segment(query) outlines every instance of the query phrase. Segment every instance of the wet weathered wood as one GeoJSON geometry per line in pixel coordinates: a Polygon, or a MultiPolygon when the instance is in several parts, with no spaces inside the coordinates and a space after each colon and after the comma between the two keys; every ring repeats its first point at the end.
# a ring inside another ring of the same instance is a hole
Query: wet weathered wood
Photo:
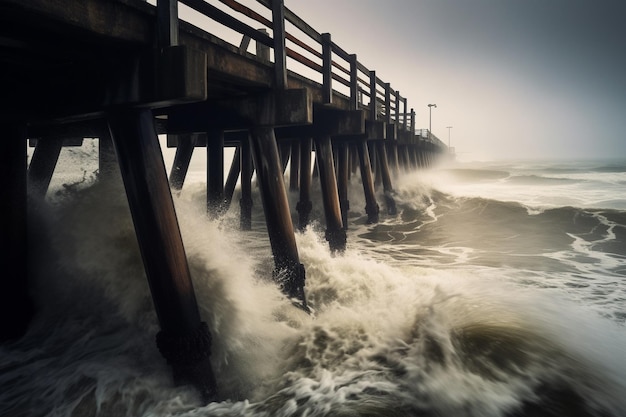
{"type": "Polygon", "coordinates": [[[232,202],[232,199],[241,170],[241,146],[237,146],[234,153],[229,171],[224,187],[224,204],[223,211],[228,210],[232,202]]]}
{"type": "Polygon", "coordinates": [[[337,156],[338,165],[337,170],[337,186],[341,210],[341,216],[344,230],[348,230],[348,218],[349,206],[348,191],[350,167],[349,144],[345,142],[340,142],[337,146],[338,155],[337,156]]]}
{"type": "Polygon", "coordinates": [[[382,179],[380,166],[377,149],[375,141],[372,141],[368,147],[370,163],[372,168],[372,170],[374,177],[374,184],[375,188],[379,188],[382,184],[382,179]]]}
{"type": "MultiPolygon", "coordinates": [[[[197,135],[193,134],[182,134],[176,136],[177,145],[174,159],[169,178],[169,184],[174,190],[179,191],[182,189],[188,170],[196,143],[196,139],[197,135]]],[[[168,135],[168,140],[172,140],[171,135],[168,135]]]]}
{"type": "Polygon", "coordinates": [[[376,75],[376,71],[369,71],[369,80],[370,90],[369,92],[370,96],[369,113],[369,117],[371,121],[375,121],[378,119],[377,108],[377,102],[376,75]]]}
{"type": "Polygon", "coordinates": [[[312,210],[311,193],[311,187],[312,175],[311,168],[312,146],[312,138],[303,138],[300,143],[300,188],[299,201],[297,204],[296,209],[299,214],[299,219],[298,228],[302,231],[306,228],[309,222],[309,217],[312,210]]]}
{"type": "Polygon", "coordinates": [[[395,202],[393,198],[393,189],[391,180],[391,176],[389,171],[388,160],[385,141],[376,141],[378,161],[380,170],[380,174],[383,186],[386,206],[388,214],[393,215],[397,214],[397,210],[395,202]]]}
{"type": "Polygon", "coordinates": [[[284,0],[272,0],[271,4],[272,16],[272,24],[274,55],[275,89],[285,89],[288,87],[287,82],[287,69],[285,44],[286,40],[285,27],[285,15],[284,0]]]}
{"type": "Polygon", "coordinates": [[[362,182],[366,204],[365,210],[368,217],[367,222],[370,223],[377,223],[379,219],[379,212],[380,210],[375,197],[374,183],[372,175],[367,141],[364,140],[357,143],[357,150],[359,159],[362,182]]]}
{"type": "Polygon", "coordinates": [[[294,140],[290,142],[290,173],[289,177],[290,179],[290,183],[289,187],[290,191],[297,191],[299,187],[300,160],[300,140],[294,140]]]}
{"type": "Polygon", "coordinates": [[[216,393],[216,385],[209,360],[210,350],[210,334],[200,318],[186,256],[157,135],[154,126],[152,112],[147,109],[122,109],[109,112],[107,118],[118,158],[141,253],[161,330],[157,339],[159,348],[172,367],[175,381],[179,383],[191,383],[199,389],[205,398],[213,398],[216,393]]]}
{"type": "Polygon", "coordinates": [[[384,107],[385,111],[384,120],[387,124],[391,124],[392,123],[391,114],[391,88],[390,83],[385,83],[384,86],[384,107]]]}
{"type": "Polygon", "coordinates": [[[349,58],[350,68],[350,99],[349,110],[358,110],[358,92],[359,88],[358,83],[358,63],[356,54],[352,54],[349,58]]]}
{"type": "Polygon", "coordinates": [[[110,178],[114,175],[118,174],[119,171],[113,143],[108,131],[101,134],[98,140],[98,164],[99,162],[98,177],[102,179],[110,178]]]}
{"type": "Polygon", "coordinates": [[[251,181],[253,172],[252,157],[250,140],[241,142],[241,187],[240,210],[240,226],[241,230],[251,230],[252,226],[252,206],[253,206],[251,181]]]}
{"type": "Polygon", "coordinates": [[[222,211],[224,203],[224,132],[219,129],[214,129],[207,132],[207,163],[208,167],[207,172],[207,211],[212,218],[217,217],[222,211]]]}
{"type": "Polygon", "coordinates": [[[178,25],[178,0],[158,0],[156,5],[157,13],[157,42],[160,48],[178,45],[179,28],[178,25]]]}
{"type": "Polygon", "coordinates": [[[330,247],[331,251],[343,251],[346,247],[346,234],[343,225],[337,187],[332,149],[330,136],[315,137],[315,149],[316,159],[318,166],[326,224],[326,230],[325,235],[330,247]]]}
{"type": "Polygon", "coordinates": [[[306,301],[304,291],[304,268],[300,262],[283,177],[281,164],[273,128],[261,126],[251,129],[250,142],[256,173],[256,177],[259,184],[269,238],[275,265],[275,277],[284,293],[289,297],[297,299],[306,306],[306,301]]]}
{"type": "Polygon", "coordinates": [[[279,155],[281,163],[283,175],[286,173],[286,170],[289,163],[291,152],[291,145],[290,141],[280,141],[278,144],[279,151],[279,155]]]}
{"type": "Polygon", "coordinates": [[[49,138],[38,140],[35,149],[31,158],[31,162],[28,169],[28,179],[29,195],[35,199],[41,199],[45,198],[47,192],[53,175],[54,170],[58,161],[63,142],[62,138],[49,138]]]}
{"type": "Polygon", "coordinates": [[[208,125],[215,129],[230,130],[242,130],[249,129],[258,125],[259,115],[266,110],[263,103],[269,103],[272,119],[264,122],[264,126],[274,127],[311,124],[313,120],[313,109],[312,98],[306,89],[300,89],[277,90],[266,93],[250,95],[243,97],[233,97],[177,106],[169,111],[168,122],[168,129],[174,133],[193,131],[204,131],[208,125]]]}
{"type": "MultiPolygon", "coordinates": [[[[347,226],[349,161],[347,141],[357,148],[369,222],[379,221],[367,141],[391,139],[407,144],[403,152],[407,164],[431,166],[439,149],[432,143],[420,143],[415,134],[415,114],[412,109],[409,128],[406,99],[333,41],[330,34],[321,35],[285,7],[283,0],[257,0],[271,11],[271,20],[232,0],[221,2],[272,30],[272,36],[245,23],[241,19],[202,0],[180,1],[215,21],[233,29],[245,38],[239,48],[178,18],[177,0],[159,0],[156,8],[147,2],[131,0],[3,0],[0,10],[4,44],[11,45],[11,56],[0,58],[8,82],[0,115],[0,123],[24,120],[24,125],[8,135],[23,138],[23,126],[46,140],[67,137],[100,137],[100,176],[112,174],[104,168],[115,160],[97,122],[108,118],[121,168],[160,325],[159,347],[173,365],[176,381],[189,380],[208,396],[215,390],[208,355],[211,334],[200,321],[166,175],[158,149],[152,111],[158,115],[159,134],[186,135],[213,129],[229,134],[203,136],[208,153],[207,202],[217,213],[232,195],[236,181],[235,171],[241,170],[241,228],[251,228],[251,182],[253,153],[276,266],[276,273],[286,293],[306,304],[304,293],[304,268],[299,261],[281,172],[276,150],[276,136],[292,134],[288,139],[318,137],[316,169],[324,190],[327,236],[347,226]],[[241,146],[240,164],[233,163],[227,182],[223,184],[223,150],[223,146],[241,146]],[[322,84],[287,70],[287,56],[321,74],[322,84]],[[310,38],[304,42],[284,30],[286,19],[310,38]],[[391,135],[387,129],[400,126],[400,102],[404,105],[402,133],[391,135]],[[348,97],[332,88],[335,81],[350,90],[348,97]],[[257,56],[247,51],[251,38],[257,43],[257,56]],[[285,47],[286,40],[298,46],[300,53],[285,47]],[[368,107],[361,104],[359,94],[371,99],[368,107]],[[384,87],[384,102],[378,99],[378,88],[384,87]],[[236,136],[251,130],[252,138],[236,136]],[[191,365],[184,355],[196,358],[191,365]],[[333,141],[339,151],[331,152],[333,141]],[[192,346],[193,353],[180,346],[192,346]]],[[[302,139],[299,158],[292,147],[292,187],[300,179],[299,228],[306,228],[311,210],[311,139],[302,139]]],[[[22,164],[21,149],[7,147],[1,161],[15,183],[3,188],[3,208],[25,211],[27,169],[22,164]]],[[[170,181],[174,189],[182,187],[196,142],[180,140],[170,181]]],[[[44,195],[53,169],[55,149],[42,159],[38,150],[33,157],[31,183],[42,185],[34,194],[44,195]]],[[[2,223],[3,245],[15,243],[18,269],[25,270],[20,247],[25,237],[23,217],[11,215],[19,232],[11,232],[8,222],[2,223]]],[[[391,172],[383,160],[394,169],[395,141],[386,159],[380,149],[376,172],[389,195],[391,172]]],[[[23,288],[0,279],[2,290],[23,288]]]]}
{"type": "Polygon", "coordinates": [[[321,35],[322,37],[322,52],[323,66],[322,70],[323,88],[323,104],[332,104],[332,44],[331,36],[329,33],[325,33],[321,35]]]}

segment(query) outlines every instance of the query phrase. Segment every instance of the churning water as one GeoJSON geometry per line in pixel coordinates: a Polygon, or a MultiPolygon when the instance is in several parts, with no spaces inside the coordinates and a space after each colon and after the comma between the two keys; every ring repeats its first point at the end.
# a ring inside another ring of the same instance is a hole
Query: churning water
{"type": "MultiPolygon", "coordinates": [[[[212,360],[220,390],[220,401],[203,406],[193,388],[173,386],[169,369],[155,347],[154,338],[158,328],[121,179],[97,179],[94,153],[86,147],[65,150],[46,204],[32,209],[30,225],[32,293],[39,311],[25,338],[0,348],[0,416],[626,416],[626,172],[625,163],[463,165],[401,176],[394,183],[399,215],[382,215],[379,225],[367,225],[359,176],[351,178],[348,248],[344,255],[331,256],[323,237],[323,210],[315,200],[314,224],[297,237],[299,253],[307,272],[307,296],[316,314],[311,317],[292,307],[270,280],[273,264],[258,194],[251,233],[239,231],[237,194],[229,212],[219,221],[210,221],[205,214],[205,187],[200,183],[188,183],[175,202],[201,312],[213,332],[212,360]],[[71,168],[80,172],[78,181],[63,176],[71,168]]],[[[293,208],[298,196],[290,195],[293,208]]]]}

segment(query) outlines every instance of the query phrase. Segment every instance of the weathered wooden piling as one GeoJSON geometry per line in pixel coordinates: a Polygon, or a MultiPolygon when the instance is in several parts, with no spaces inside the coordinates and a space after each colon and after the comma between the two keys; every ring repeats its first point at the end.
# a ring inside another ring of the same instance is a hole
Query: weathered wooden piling
{"type": "MultiPolygon", "coordinates": [[[[252,129],[250,139],[252,154],[256,171],[256,176],[259,183],[268,232],[276,269],[274,275],[285,294],[300,301],[306,308],[306,300],[304,291],[305,281],[305,272],[304,267],[300,262],[283,179],[281,164],[273,128],[266,126],[259,126],[252,129]]],[[[266,103],[266,107],[270,107],[270,103],[266,103]]]]}
{"type": "Polygon", "coordinates": [[[41,201],[45,196],[48,190],[54,170],[58,161],[63,142],[63,138],[54,137],[38,140],[34,150],[28,170],[28,177],[29,193],[30,197],[41,201]]]}
{"type": "Polygon", "coordinates": [[[215,397],[217,389],[210,362],[211,335],[207,326],[200,317],[177,219],[151,111],[147,109],[140,110],[127,108],[109,111],[107,118],[119,163],[155,308],[161,329],[157,337],[157,346],[172,367],[175,383],[191,383],[200,390],[204,398],[211,399],[215,397]]]}
{"type": "Polygon", "coordinates": [[[224,185],[224,204],[223,211],[227,211],[232,203],[232,199],[241,170],[241,146],[237,146],[235,150],[229,171],[226,181],[224,185]]]}
{"type": "Polygon", "coordinates": [[[349,165],[349,144],[342,140],[337,146],[338,153],[337,158],[338,163],[337,172],[337,187],[341,211],[341,216],[344,230],[348,230],[348,220],[349,204],[348,189],[350,168],[349,165]]]}
{"type": "Polygon", "coordinates": [[[252,153],[251,149],[250,140],[246,140],[241,143],[241,186],[240,209],[240,226],[241,230],[251,230],[252,226],[252,209],[253,205],[251,181],[253,173],[252,153]]]}
{"type": "Polygon", "coordinates": [[[290,191],[297,191],[299,187],[300,160],[300,140],[291,140],[290,143],[290,183],[289,187],[290,191]]]}
{"type": "Polygon", "coordinates": [[[102,131],[99,136],[98,141],[98,178],[103,179],[110,178],[119,171],[113,143],[108,131],[102,131]]]}
{"type": "Polygon", "coordinates": [[[177,135],[176,142],[177,140],[177,145],[174,159],[169,178],[169,183],[173,190],[178,191],[182,189],[189,167],[190,163],[196,143],[197,135],[188,133],[189,134],[183,134],[177,135]]]}
{"type": "Polygon", "coordinates": [[[376,201],[374,187],[374,182],[371,169],[367,141],[362,141],[356,145],[359,159],[362,182],[366,204],[365,211],[368,217],[367,222],[370,223],[377,223],[379,219],[379,213],[380,209],[376,201]]]}
{"type": "Polygon", "coordinates": [[[207,163],[208,167],[207,172],[207,211],[211,218],[217,218],[221,213],[224,206],[224,132],[220,129],[212,129],[207,132],[207,163]]]}
{"type": "Polygon", "coordinates": [[[298,300],[302,307],[308,311],[304,288],[305,284],[305,266],[300,263],[283,176],[284,169],[281,165],[274,129],[278,124],[277,106],[284,104],[288,110],[295,107],[298,114],[304,102],[304,117],[309,120],[312,116],[312,106],[307,95],[303,102],[301,96],[288,103],[280,100],[280,98],[289,99],[279,93],[288,91],[286,57],[285,9],[283,0],[273,0],[271,4],[274,54],[274,92],[278,94],[259,98],[257,102],[257,116],[251,131],[250,140],[253,159],[259,184],[275,264],[274,279],[278,281],[284,293],[290,297],[298,300]]]}
{"type": "Polygon", "coordinates": [[[299,200],[296,206],[296,209],[299,215],[298,229],[302,231],[306,228],[309,222],[309,217],[312,210],[311,193],[311,187],[312,173],[311,168],[312,146],[312,138],[306,137],[300,141],[300,189],[299,200]]]}
{"type": "Polygon", "coordinates": [[[385,141],[377,141],[377,148],[378,160],[380,171],[381,178],[383,185],[385,200],[388,214],[393,215],[397,214],[396,204],[393,198],[393,189],[391,181],[391,177],[389,171],[388,162],[387,164],[388,159],[386,151],[385,141]]]}
{"type": "Polygon", "coordinates": [[[5,0],[3,20],[19,19],[21,24],[9,25],[2,35],[12,54],[0,56],[0,65],[14,82],[1,92],[6,106],[0,116],[7,138],[0,156],[0,174],[4,181],[0,194],[4,216],[1,220],[2,271],[18,271],[0,278],[0,341],[23,334],[32,311],[27,294],[26,223],[28,178],[33,196],[45,196],[60,148],[57,138],[100,137],[100,176],[109,175],[116,158],[109,145],[114,142],[161,330],[157,338],[159,348],[172,367],[176,382],[191,382],[209,399],[217,390],[210,364],[210,332],[200,317],[154,125],[157,120],[158,134],[178,135],[176,157],[169,181],[175,192],[183,186],[194,147],[199,146],[197,132],[207,132],[207,207],[214,216],[226,207],[233,195],[237,174],[241,174],[241,229],[251,229],[252,209],[251,179],[254,159],[275,265],[275,275],[287,295],[298,299],[305,309],[305,270],[299,259],[283,177],[290,144],[292,165],[290,189],[299,189],[299,229],[307,227],[311,210],[311,167],[312,137],[316,142],[316,169],[313,175],[321,179],[328,240],[333,251],[345,248],[345,229],[348,225],[348,180],[359,162],[369,224],[380,220],[371,165],[384,188],[387,210],[391,207],[392,180],[401,162],[410,170],[431,165],[444,145],[415,134],[415,113],[412,108],[409,126],[406,98],[332,41],[330,34],[320,34],[284,7],[283,0],[257,0],[272,12],[271,20],[233,0],[221,3],[272,30],[259,30],[202,0],[181,0],[186,6],[245,36],[238,48],[194,26],[178,23],[178,0],[158,0],[156,10],[147,2],[128,0],[88,0],[88,6],[71,0],[39,1],[5,0]],[[287,56],[321,75],[321,85],[302,74],[287,73],[287,56]],[[239,146],[225,185],[223,175],[223,146],[239,146]],[[28,171],[26,164],[25,142],[27,137],[42,138],[28,171]],[[306,42],[285,30],[285,20],[306,37],[306,42]],[[335,81],[350,89],[348,97],[332,88],[335,81]],[[250,40],[256,40],[257,56],[247,52],[250,40]],[[276,139],[278,135],[285,145],[281,162],[276,139]],[[365,113],[362,96],[369,96],[369,114],[365,113]],[[377,97],[379,87],[384,87],[384,101],[377,97]],[[299,52],[286,46],[286,41],[296,44],[299,52]],[[108,126],[91,126],[108,119],[108,126]]]}
{"type": "Polygon", "coordinates": [[[346,234],[343,225],[335,172],[330,136],[315,137],[316,159],[318,164],[323,203],[326,222],[326,229],[325,236],[329,244],[331,251],[343,251],[346,247],[346,234]]]}

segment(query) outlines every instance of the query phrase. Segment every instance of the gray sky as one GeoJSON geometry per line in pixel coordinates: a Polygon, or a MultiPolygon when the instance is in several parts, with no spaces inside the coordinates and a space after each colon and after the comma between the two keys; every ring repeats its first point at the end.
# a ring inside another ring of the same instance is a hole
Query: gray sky
{"type": "Polygon", "coordinates": [[[409,100],[409,106],[416,109],[418,127],[428,127],[428,102],[439,105],[432,112],[433,132],[446,143],[450,125],[451,142],[463,160],[489,159],[548,158],[626,157],[626,0],[285,0],[285,5],[318,31],[331,33],[334,42],[350,53],[356,53],[360,61],[409,100]]]}

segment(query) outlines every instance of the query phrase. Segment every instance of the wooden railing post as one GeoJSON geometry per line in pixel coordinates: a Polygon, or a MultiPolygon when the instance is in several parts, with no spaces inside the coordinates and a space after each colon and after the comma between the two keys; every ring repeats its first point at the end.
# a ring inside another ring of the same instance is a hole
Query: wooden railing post
{"type": "MultiPolygon", "coordinates": [[[[256,54],[259,59],[264,62],[269,62],[270,60],[270,48],[266,45],[258,41],[257,41],[255,46],[256,54]]],[[[269,32],[265,29],[259,29],[259,32],[266,34],[269,32]]]]}
{"type": "Polygon", "coordinates": [[[385,83],[385,115],[384,121],[388,124],[391,123],[391,90],[390,83],[385,83]]]}
{"type": "Polygon", "coordinates": [[[410,131],[412,135],[415,135],[415,112],[413,108],[411,108],[410,115],[410,131]]]}
{"type": "Polygon", "coordinates": [[[400,94],[398,90],[396,90],[394,100],[395,98],[395,121],[398,126],[401,122],[400,117],[400,94]]]}
{"type": "Polygon", "coordinates": [[[164,48],[170,46],[174,46],[178,45],[178,36],[179,32],[178,23],[178,0],[157,0],[157,44],[159,48],[164,48]]]}
{"type": "Polygon", "coordinates": [[[376,71],[370,71],[370,109],[370,120],[374,121],[377,120],[377,92],[376,71]]]}
{"type": "Polygon", "coordinates": [[[239,48],[239,52],[240,54],[244,54],[247,51],[251,41],[251,37],[246,35],[244,35],[240,43],[239,48]]]}
{"type": "Polygon", "coordinates": [[[405,98],[402,99],[403,105],[403,125],[405,130],[409,132],[409,128],[407,119],[408,115],[407,108],[407,99],[405,98]]]}
{"type": "Polygon", "coordinates": [[[322,96],[324,104],[332,104],[332,47],[331,36],[328,32],[321,35],[322,45],[323,67],[322,73],[323,79],[323,91],[322,96]]]}
{"type": "Polygon", "coordinates": [[[275,84],[276,88],[281,89],[287,88],[286,48],[285,21],[284,0],[272,0],[272,12],[273,32],[274,48],[275,70],[275,84]]]}
{"type": "Polygon", "coordinates": [[[357,55],[353,54],[349,58],[350,68],[350,110],[357,110],[359,106],[358,93],[358,66],[357,55]]]}
{"type": "Polygon", "coordinates": [[[394,93],[395,109],[395,115],[394,122],[396,126],[395,130],[396,134],[393,139],[389,145],[389,153],[390,151],[389,159],[391,167],[395,176],[398,177],[400,174],[398,150],[398,134],[401,130],[402,123],[400,117],[400,93],[397,89],[394,93]]]}

